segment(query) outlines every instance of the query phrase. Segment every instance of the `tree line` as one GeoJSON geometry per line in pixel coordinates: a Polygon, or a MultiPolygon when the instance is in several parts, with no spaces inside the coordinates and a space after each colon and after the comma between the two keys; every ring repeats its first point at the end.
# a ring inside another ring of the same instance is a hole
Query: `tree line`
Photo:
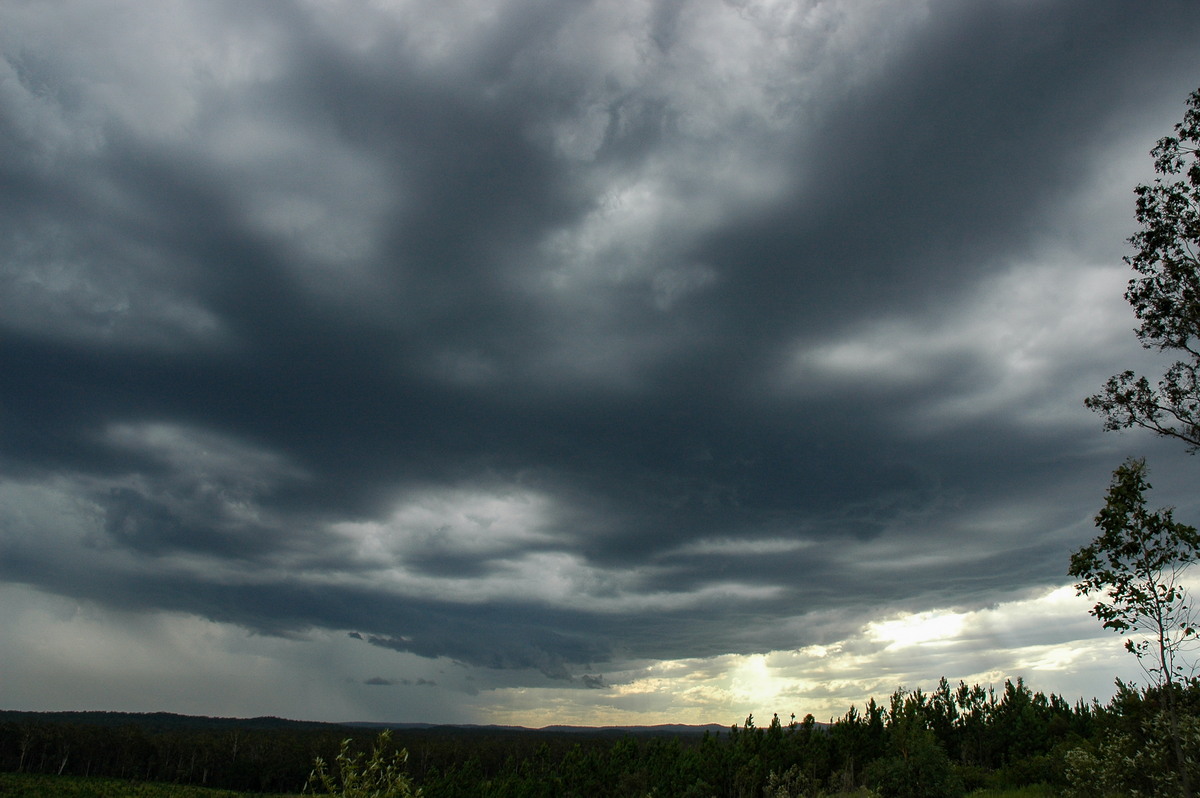
{"type": "MultiPolygon", "coordinates": [[[[753,716],[719,734],[623,735],[475,729],[396,729],[388,743],[394,751],[408,751],[407,774],[428,798],[522,798],[529,796],[659,796],[663,798],[784,798],[849,793],[866,786],[885,796],[955,796],[979,787],[1048,784],[1070,790],[1071,766],[1100,772],[1105,761],[1125,754],[1119,745],[1163,758],[1162,742],[1150,739],[1163,696],[1160,689],[1123,686],[1107,706],[1036,692],[1019,679],[996,689],[943,680],[931,691],[897,689],[884,703],[871,700],[824,724],[810,716],[758,723],[753,716]]],[[[375,731],[349,727],[211,728],[147,728],[129,723],[119,726],[41,721],[37,716],[0,722],[0,771],[100,776],[212,786],[245,791],[300,793],[318,757],[333,762],[344,739],[361,750],[375,741],[375,731]]],[[[1176,696],[1191,717],[1200,717],[1200,689],[1190,683],[1176,696]]],[[[1153,785],[1152,774],[1132,774],[1122,788],[1153,785]]],[[[1200,738],[1187,742],[1189,757],[1200,753],[1200,738]]]]}

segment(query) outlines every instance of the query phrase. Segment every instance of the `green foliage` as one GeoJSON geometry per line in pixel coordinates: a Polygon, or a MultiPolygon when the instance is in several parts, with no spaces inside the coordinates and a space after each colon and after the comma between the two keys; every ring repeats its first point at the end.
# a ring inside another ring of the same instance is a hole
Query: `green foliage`
{"type": "Polygon", "coordinates": [[[1183,121],[1175,126],[1176,135],[1162,138],[1151,152],[1159,176],[1152,185],[1137,186],[1136,217],[1143,229],[1129,240],[1136,252],[1126,260],[1139,276],[1131,280],[1125,296],[1141,322],[1136,332],[1145,348],[1177,352],[1183,357],[1170,366],[1156,385],[1128,370],[1109,379],[1102,393],[1089,397],[1084,404],[1105,417],[1107,429],[1116,430],[1137,426],[1185,441],[1193,451],[1200,447],[1200,312],[1200,157],[1200,89],[1190,95],[1183,121]]]}
{"type": "Polygon", "coordinates": [[[1180,654],[1197,633],[1182,578],[1186,570],[1200,555],[1200,536],[1195,528],[1174,521],[1172,510],[1147,511],[1145,493],[1150,487],[1144,460],[1131,459],[1115,471],[1104,507],[1095,519],[1102,535],[1072,555],[1069,575],[1079,580],[1075,586],[1080,596],[1103,595],[1090,611],[1107,628],[1127,636],[1126,648],[1137,656],[1149,674],[1160,683],[1171,684],[1184,674],[1180,654]]]}
{"type": "Polygon", "coordinates": [[[965,794],[965,788],[953,764],[930,727],[930,720],[935,710],[924,694],[918,690],[911,693],[897,691],[892,697],[888,728],[889,734],[889,755],[874,761],[866,769],[866,781],[882,798],[956,798],[965,794]]]}
{"type": "Polygon", "coordinates": [[[1138,774],[1138,751],[1133,742],[1127,735],[1116,733],[1105,736],[1096,746],[1082,746],[1067,753],[1065,775],[1069,786],[1064,791],[1065,798],[1116,798],[1123,796],[1148,795],[1130,783],[1138,774]]]}
{"type": "MultiPolygon", "coordinates": [[[[1195,528],[1174,521],[1171,509],[1148,511],[1144,494],[1149,488],[1144,460],[1129,460],[1114,473],[1105,506],[1095,520],[1102,534],[1072,556],[1069,574],[1080,580],[1075,586],[1080,595],[1102,594],[1105,598],[1095,604],[1091,612],[1109,629],[1128,636],[1125,644],[1160,688],[1163,701],[1161,737],[1171,742],[1172,763],[1156,760],[1148,772],[1168,774],[1179,790],[1170,793],[1190,797],[1193,765],[1186,754],[1185,723],[1189,720],[1177,710],[1178,684],[1185,675],[1184,650],[1196,637],[1195,621],[1182,583],[1184,574],[1200,554],[1200,536],[1195,528]]],[[[1118,757],[1126,738],[1118,735],[1109,739],[1095,757],[1101,767],[1118,757]]],[[[1124,755],[1123,763],[1133,756],[1148,757],[1157,747],[1142,747],[1124,755]]]]}
{"type": "Polygon", "coordinates": [[[251,793],[245,793],[161,783],[133,782],[118,779],[31,774],[0,773],[0,794],[6,798],[250,798],[251,793]]]}
{"type": "Polygon", "coordinates": [[[1200,713],[1197,706],[1200,694],[1195,683],[1174,687],[1175,702],[1167,703],[1168,687],[1155,687],[1138,690],[1118,680],[1118,692],[1102,717],[1099,731],[1092,740],[1078,740],[1065,756],[1064,771],[1068,786],[1063,794],[1069,798],[1116,796],[1174,797],[1189,794],[1191,784],[1200,779],[1200,713]],[[1169,706],[1177,707],[1174,721],[1169,706]]]}
{"type": "Polygon", "coordinates": [[[1144,739],[1147,743],[1139,747],[1137,759],[1141,771],[1149,776],[1154,785],[1154,796],[1178,796],[1188,789],[1185,785],[1195,784],[1200,778],[1200,719],[1192,714],[1182,713],[1173,721],[1168,712],[1159,712],[1150,719],[1144,729],[1144,739]],[[1184,763],[1182,771],[1177,765],[1174,752],[1166,742],[1178,738],[1182,750],[1184,763]]]}
{"type": "Polygon", "coordinates": [[[367,758],[362,752],[350,754],[351,739],[344,740],[335,761],[337,774],[331,773],[322,757],[317,757],[305,791],[343,798],[415,798],[422,795],[422,791],[414,788],[406,770],[408,754],[404,749],[389,751],[391,739],[391,730],[382,731],[367,758]],[[323,789],[324,793],[316,793],[315,789],[323,789]]]}
{"type": "Polygon", "coordinates": [[[803,768],[799,765],[792,765],[786,771],[779,773],[773,771],[769,773],[763,793],[764,798],[806,798],[820,794],[819,787],[803,768]]]}

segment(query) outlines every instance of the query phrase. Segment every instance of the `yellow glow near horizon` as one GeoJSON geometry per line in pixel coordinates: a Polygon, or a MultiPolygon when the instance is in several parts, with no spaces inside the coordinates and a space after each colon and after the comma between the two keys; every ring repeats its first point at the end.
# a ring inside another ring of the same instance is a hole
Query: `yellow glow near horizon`
{"type": "Polygon", "coordinates": [[[763,699],[773,697],[778,688],[768,666],[765,655],[757,654],[738,658],[740,662],[735,666],[731,674],[731,692],[739,699],[759,703],[763,699]]]}
{"type": "Polygon", "coordinates": [[[1069,699],[1111,696],[1112,678],[1137,679],[1136,663],[1123,652],[1120,639],[1101,630],[1087,617],[1088,604],[1068,584],[975,610],[933,609],[871,621],[844,639],[796,649],[655,662],[606,673],[607,689],[586,691],[552,688],[494,691],[502,706],[480,708],[487,722],[539,725],[566,722],[589,725],[719,722],[724,725],[742,722],[751,712],[760,723],[767,723],[773,712],[784,718],[810,713],[822,720],[840,717],[852,704],[861,707],[870,696],[881,702],[897,687],[932,689],[939,678],[1000,688],[1005,679],[1023,677],[1033,689],[1058,693],[1069,699]]]}

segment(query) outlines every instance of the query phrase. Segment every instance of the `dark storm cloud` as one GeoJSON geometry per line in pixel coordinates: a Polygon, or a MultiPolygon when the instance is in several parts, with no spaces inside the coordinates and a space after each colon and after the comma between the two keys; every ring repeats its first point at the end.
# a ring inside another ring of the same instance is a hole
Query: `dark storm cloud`
{"type": "MultiPolygon", "coordinates": [[[[1194,45],[1200,25],[1182,4],[935,4],[891,41],[866,36],[854,52],[828,54],[830,78],[810,88],[788,82],[809,56],[783,48],[754,108],[751,88],[687,73],[703,43],[734,64],[749,54],[702,42],[685,4],[655,3],[630,36],[635,67],[599,47],[570,49],[580,20],[605,6],[517,4],[441,49],[384,17],[341,23],[298,5],[204,7],[195,23],[235,51],[250,30],[269,54],[229,72],[137,75],[153,105],[99,92],[84,66],[119,68],[128,43],[114,26],[83,54],[69,56],[44,35],[5,45],[8,113],[0,115],[0,365],[0,466],[15,490],[0,541],[4,579],[120,606],[183,611],[276,635],[345,628],[376,646],[493,669],[525,669],[558,680],[614,658],[699,656],[819,643],[879,606],[970,605],[1061,578],[1064,554],[1108,468],[1091,427],[1027,423],[1018,404],[918,426],[912,419],[950,399],[1010,390],[1012,381],[953,320],[999,275],[1037,255],[1113,147],[1148,115],[1170,121],[1200,73],[1194,45]],[[881,323],[895,323],[922,350],[860,379],[820,366],[881,323]],[[812,614],[812,621],[780,640],[776,622],[812,614]],[[58,520],[34,524],[21,501],[58,520]]],[[[1015,399],[1072,405],[1115,366],[1085,352],[1015,399]]],[[[1096,246],[1116,262],[1123,232],[1096,246]]],[[[42,32],[32,7],[21,7],[20,24],[42,32]]]]}
{"type": "MultiPolygon", "coordinates": [[[[772,338],[759,331],[770,328],[776,336],[851,327],[876,313],[890,313],[901,307],[934,308],[1014,255],[1022,255],[1059,215],[1056,205],[1072,195],[1086,176],[1097,143],[1172,95],[1152,85],[1155,68],[1146,43],[1161,36],[1167,16],[1125,17],[1113,8],[1033,4],[1023,8],[934,4],[929,25],[918,33],[888,73],[871,85],[832,100],[810,145],[821,157],[799,160],[794,167],[806,179],[792,199],[767,215],[715,232],[698,258],[729,265],[720,300],[732,326],[754,325],[749,333],[759,344],[772,338]]],[[[1170,33],[1171,49],[1158,57],[1170,64],[1185,49],[1188,31],[1170,33]]]]}
{"type": "Polygon", "coordinates": [[[583,674],[580,678],[580,680],[585,687],[589,689],[605,689],[609,686],[605,682],[603,677],[587,674],[583,674]]]}
{"type": "Polygon", "coordinates": [[[436,681],[419,678],[415,680],[405,679],[390,679],[376,676],[363,680],[363,684],[371,686],[418,686],[433,687],[437,686],[436,681]]]}

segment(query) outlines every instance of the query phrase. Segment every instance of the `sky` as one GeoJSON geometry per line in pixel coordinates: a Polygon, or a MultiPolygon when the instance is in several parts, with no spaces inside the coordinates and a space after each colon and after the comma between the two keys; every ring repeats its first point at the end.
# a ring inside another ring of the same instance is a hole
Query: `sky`
{"type": "Polygon", "coordinates": [[[1071,552],[1088,542],[1112,472],[1129,455],[1149,458],[1153,505],[1175,505],[1181,521],[1200,519],[1196,461],[1179,445],[1141,433],[1107,433],[1082,400],[1126,367],[1158,374],[1161,357],[1138,347],[1124,294],[1135,185],[1154,179],[1149,150],[1179,119],[1200,78],[1200,14],[1193,3],[1098,0],[479,0],[245,3],[240,0],[6,0],[0,10],[0,708],[455,723],[566,724],[739,723],[747,714],[829,718],[897,688],[1013,680],[1072,699],[1111,696],[1114,678],[1140,679],[1138,665],[1090,615],[1066,575],[1071,552]]]}

